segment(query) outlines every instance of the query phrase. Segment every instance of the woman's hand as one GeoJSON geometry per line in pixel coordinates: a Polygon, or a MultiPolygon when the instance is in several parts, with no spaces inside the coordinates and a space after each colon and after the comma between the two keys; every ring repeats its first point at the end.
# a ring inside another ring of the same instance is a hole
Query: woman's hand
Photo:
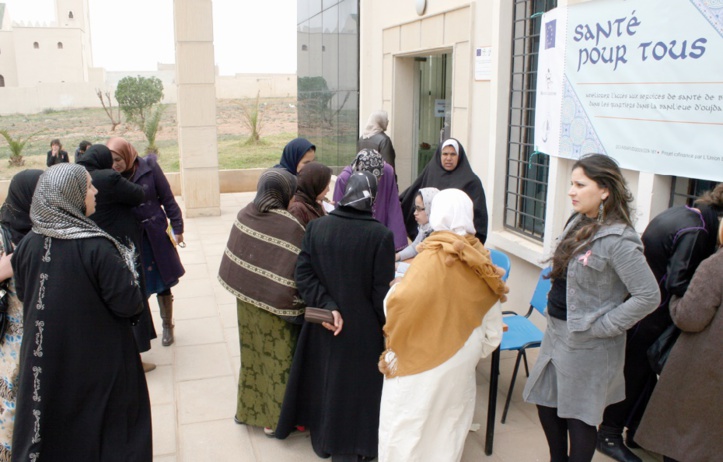
{"type": "Polygon", "coordinates": [[[337,336],[342,330],[343,324],[343,320],[341,314],[336,310],[332,310],[332,314],[334,318],[334,322],[333,324],[325,322],[321,325],[331,331],[333,331],[334,336],[337,336]]]}
{"type": "Polygon", "coordinates": [[[185,246],[183,235],[184,234],[175,234],[174,236],[177,243],[181,248],[184,248],[185,246]]]}
{"type": "Polygon", "coordinates": [[[13,271],[11,263],[12,254],[4,254],[0,259],[0,281],[3,281],[13,276],[13,271]]]}

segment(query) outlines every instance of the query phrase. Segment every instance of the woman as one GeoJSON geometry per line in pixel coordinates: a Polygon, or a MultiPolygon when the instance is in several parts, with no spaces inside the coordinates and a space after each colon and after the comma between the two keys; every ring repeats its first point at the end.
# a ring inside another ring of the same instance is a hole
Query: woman
{"type": "Polygon", "coordinates": [[[23,330],[22,305],[17,297],[10,261],[13,250],[30,230],[32,226],[29,213],[33,194],[42,170],[32,169],[22,171],[14,175],[10,183],[6,200],[0,211],[0,251],[3,255],[0,261],[0,282],[10,278],[8,282],[7,308],[4,331],[0,332],[2,339],[0,346],[0,462],[10,460],[18,381],[19,363],[19,355],[23,330]],[[5,242],[9,242],[12,247],[5,250],[5,242]]]}
{"type": "Polygon", "coordinates": [[[51,150],[47,151],[46,161],[46,165],[49,167],[61,163],[69,163],[69,158],[68,153],[62,149],[62,145],[59,139],[52,139],[50,145],[51,150]]]}
{"type": "MultiPolygon", "coordinates": [[[[673,348],[648,405],[634,440],[647,449],[664,455],[664,461],[703,462],[720,460],[723,449],[723,428],[720,424],[723,407],[723,369],[721,365],[721,340],[723,332],[723,247],[700,264],[683,298],[673,296],[670,305],[670,313],[674,322],[682,331],[673,348]]],[[[719,242],[723,244],[723,221],[717,233],[719,242]]]]}
{"type": "Polygon", "coordinates": [[[415,240],[408,246],[396,254],[396,261],[401,261],[413,258],[418,254],[417,247],[428,236],[434,231],[430,223],[429,218],[432,208],[432,202],[434,198],[439,191],[437,188],[423,188],[419,190],[415,200],[414,215],[415,219],[418,224],[418,231],[415,240]]]}
{"type": "Polygon", "coordinates": [[[377,369],[378,358],[383,349],[382,328],[384,324],[383,301],[394,274],[394,249],[392,233],[372,217],[372,208],[376,192],[376,179],[370,172],[356,172],[349,179],[345,195],[339,202],[339,207],[326,216],[312,221],[308,224],[296,270],[296,279],[300,294],[308,306],[323,308],[332,312],[335,323],[322,325],[306,323],[302,327],[277,430],[277,437],[285,438],[296,424],[303,425],[310,429],[313,450],[322,458],[331,456],[333,461],[352,461],[372,459],[377,455],[379,414],[382,378],[377,369]]]}
{"type": "Polygon", "coordinates": [[[281,159],[279,164],[275,165],[274,168],[282,168],[295,176],[302,171],[304,167],[315,160],[315,153],[316,147],[304,138],[296,138],[285,145],[283,150],[281,159]]]}
{"type": "Polygon", "coordinates": [[[237,423],[264,428],[267,435],[272,436],[277,423],[304,310],[304,305],[298,294],[294,280],[294,271],[305,228],[286,210],[296,188],[296,177],[282,169],[269,169],[260,176],[255,200],[238,212],[236,221],[231,231],[218,276],[221,285],[237,297],[237,307],[241,354],[241,368],[239,376],[237,408],[235,418],[237,423]]]}
{"type": "Polygon", "coordinates": [[[357,143],[357,150],[358,152],[364,149],[370,149],[378,151],[386,162],[396,171],[395,162],[395,151],[391,140],[385,132],[388,126],[388,113],[382,109],[374,112],[370,115],[365,127],[362,135],[357,143]]]}
{"type": "Polygon", "coordinates": [[[85,168],[74,164],[61,164],[48,169],[40,178],[31,206],[32,231],[21,241],[12,259],[18,298],[24,302],[24,333],[20,356],[21,364],[13,445],[13,460],[152,461],[151,413],[146,381],[131,330],[130,318],[137,315],[143,305],[134,266],[132,252],[99,228],[88,216],[94,212],[96,191],[85,168]]]}
{"type": "Polygon", "coordinates": [[[641,241],[631,224],[630,203],[633,199],[617,164],[609,157],[599,153],[583,157],[573,164],[569,194],[575,213],[565,228],[552,257],[551,288],[548,298],[548,323],[536,364],[531,372],[523,394],[525,401],[536,404],[540,420],[549,445],[552,461],[590,461],[595,451],[597,432],[606,405],[624,400],[624,380],[623,375],[625,331],[657,307],[660,297],[656,281],[646,262],[641,241]],[[568,454],[568,432],[570,441],[568,454]]]}
{"type": "Polygon", "coordinates": [[[420,245],[421,251],[402,280],[391,289],[385,301],[387,320],[384,330],[387,348],[380,358],[379,367],[385,378],[382,396],[379,435],[379,461],[422,460],[461,461],[464,444],[472,422],[476,392],[476,366],[480,359],[496,349],[502,338],[502,317],[498,302],[506,299],[507,288],[501,278],[502,273],[492,264],[488,252],[474,235],[473,203],[462,190],[447,189],[436,195],[430,221],[435,231],[420,245]]]}
{"type": "Polygon", "coordinates": [[[331,176],[331,169],[320,163],[314,162],[305,166],[302,171],[298,173],[298,184],[294,198],[289,207],[289,211],[305,228],[311,220],[327,215],[321,203],[328,193],[331,176]]]}
{"type": "Polygon", "coordinates": [[[143,202],[133,209],[136,219],[142,227],[141,255],[143,263],[145,282],[145,299],[156,293],[163,325],[162,346],[169,346],[174,343],[173,320],[173,297],[171,288],[177,284],[185,272],[176,248],[176,244],[182,244],[184,227],[182,214],[164,174],[154,155],[150,155],[145,158],[138,157],[137,151],[129,142],[122,138],[112,138],[106,143],[112,154],[114,169],[132,182],[143,187],[145,196],[143,202]],[[167,232],[169,219],[173,235],[171,238],[167,232]]]}
{"type": "MultiPolygon", "coordinates": [[[[125,245],[134,250],[135,254],[136,269],[139,273],[139,281],[142,292],[145,292],[145,279],[142,274],[143,269],[140,260],[140,251],[142,244],[142,235],[141,228],[135,218],[132,208],[142,204],[144,197],[144,192],[142,187],[127,180],[113,169],[113,160],[111,152],[107,146],[100,144],[89,146],[84,156],[75,163],[83,166],[90,174],[94,186],[98,191],[96,198],[96,211],[89,218],[95,222],[100,228],[125,245]]],[[[134,337],[140,353],[150,350],[152,339],[157,337],[153,324],[148,302],[144,299],[144,309],[133,329],[134,337]]],[[[155,364],[143,362],[144,370],[148,372],[156,368],[155,364]]]]}
{"type": "Polygon", "coordinates": [[[475,236],[484,244],[487,236],[488,220],[485,192],[479,177],[472,170],[463,147],[458,140],[450,138],[440,145],[433,158],[414,182],[400,195],[402,211],[407,233],[413,240],[417,236],[417,225],[414,218],[414,201],[419,189],[426,187],[434,187],[440,190],[451,188],[461,189],[471,198],[474,204],[474,210],[475,236]]]}
{"type": "Polygon", "coordinates": [[[358,154],[350,166],[346,166],[338,176],[335,185],[333,200],[337,203],[344,195],[347,182],[352,173],[364,171],[374,174],[378,184],[378,190],[372,211],[373,217],[393,232],[395,250],[399,251],[407,246],[408,242],[398,195],[398,190],[394,174],[394,169],[385,161],[377,150],[363,149],[358,154]]]}

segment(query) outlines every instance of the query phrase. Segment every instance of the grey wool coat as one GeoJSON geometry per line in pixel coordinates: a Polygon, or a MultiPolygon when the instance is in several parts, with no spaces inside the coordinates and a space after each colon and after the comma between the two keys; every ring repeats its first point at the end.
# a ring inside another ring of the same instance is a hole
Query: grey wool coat
{"type": "Polygon", "coordinates": [[[667,361],[635,437],[636,442],[645,448],[683,462],[695,462],[718,461],[723,453],[723,358],[721,351],[723,342],[723,250],[723,248],[700,264],[683,298],[674,297],[670,305],[670,311],[673,321],[682,331],[667,361]]]}

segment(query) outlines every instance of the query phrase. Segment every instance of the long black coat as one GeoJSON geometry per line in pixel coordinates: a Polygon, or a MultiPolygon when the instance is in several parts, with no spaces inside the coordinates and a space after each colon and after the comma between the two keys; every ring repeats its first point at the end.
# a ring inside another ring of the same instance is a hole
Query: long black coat
{"type": "Polygon", "coordinates": [[[305,323],[300,334],[277,430],[277,437],[285,438],[295,424],[308,425],[314,450],[321,458],[332,454],[355,454],[372,457],[377,455],[379,414],[383,377],[376,366],[384,347],[382,328],[385,322],[383,302],[394,274],[394,244],[392,232],[368,214],[341,207],[327,216],[309,222],[297,264],[296,277],[298,289],[308,306],[337,310],[341,313],[344,323],[341,333],[336,337],[320,325],[305,323]]]}
{"type": "Polygon", "coordinates": [[[21,347],[19,380],[12,461],[34,460],[33,455],[38,454],[40,460],[106,462],[148,462],[152,461],[151,414],[147,387],[139,355],[133,340],[129,318],[139,313],[142,298],[133,276],[110,241],[101,237],[67,240],[52,238],[30,232],[17,248],[12,259],[18,298],[24,302],[24,335],[21,347]]]}

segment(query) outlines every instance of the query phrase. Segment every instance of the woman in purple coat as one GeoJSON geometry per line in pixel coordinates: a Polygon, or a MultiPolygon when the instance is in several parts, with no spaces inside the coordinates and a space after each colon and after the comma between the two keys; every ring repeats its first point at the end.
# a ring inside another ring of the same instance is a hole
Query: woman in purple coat
{"type": "Polygon", "coordinates": [[[143,186],[145,197],[144,202],[133,210],[143,229],[143,241],[141,253],[146,281],[146,297],[156,293],[163,324],[162,344],[167,347],[174,342],[172,317],[173,309],[171,287],[175,286],[185,272],[175,246],[183,242],[184,225],[181,211],[175,199],[170,186],[155,156],[151,155],[144,158],[139,157],[134,147],[123,138],[112,138],[106,143],[113,156],[113,168],[134,183],[143,186]],[[167,232],[169,219],[176,242],[172,241],[167,232]]]}
{"type": "Polygon", "coordinates": [[[353,171],[366,171],[374,174],[378,182],[378,191],[373,208],[373,217],[393,232],[395,249],[397,252],[407,247],[408,243],[394,170],[391,165],[384,161],[381,154],[377,151],[372,149],[361,149],[351,165],[344,168],[337,178],[333,198],[335,204],[343,197],[347,182],[353,171]]]}

